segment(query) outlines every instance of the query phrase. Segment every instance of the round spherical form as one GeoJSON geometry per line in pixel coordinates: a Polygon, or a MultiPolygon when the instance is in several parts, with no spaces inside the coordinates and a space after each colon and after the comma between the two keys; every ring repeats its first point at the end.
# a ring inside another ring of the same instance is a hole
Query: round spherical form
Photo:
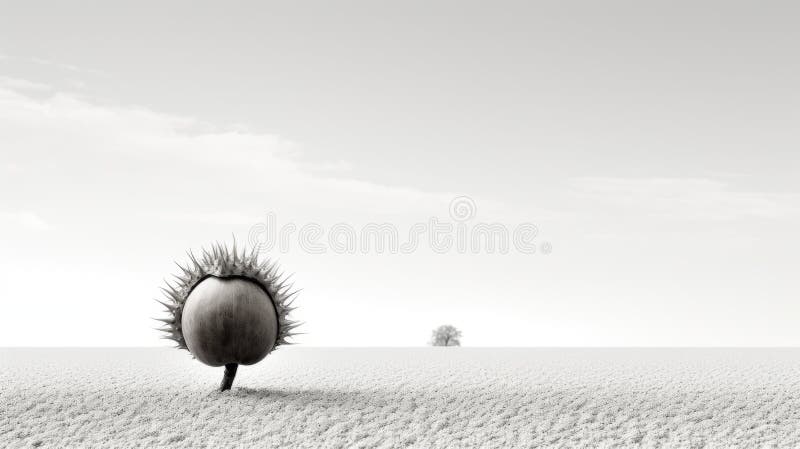
{"type": "Polygon", "coordinates": [[[278,315],[272,299],[262,287],[246,278],[210,276],[200,281],[190,292],[183,307],[182,318],[182,333],[188,350],[200,361],[211,366],[221,366],[229,364],[252,365],[264,359],[275,347],[279,331],[278,315]]]}
{"type": "Polygon", "coordinates": [[[165,307],[168,316],[156,319],[164,324],[159,330],[166,333],[161,337],[175,341],[177,348],[187,350],[203,363],[213,366],[225,366],[225,373],[220,387],[222,391],[230,389],[239,365],[249,365],[259,362],[275,349],[283,345],[293,344],[289,340],[300,323],[289,318],[297,292],[274,264],[267,259],[260,261],[255,247],[248,252],[243,248],[238,252],[235,241],[232,248],[219,244],[212,245],[210,251],[203,248],[201,257],[195,257],[192,252],[187,253],[191,262],[186,266],[179,264],[180,273],[163,289],[166,299],[157,301],[165,307]]]}

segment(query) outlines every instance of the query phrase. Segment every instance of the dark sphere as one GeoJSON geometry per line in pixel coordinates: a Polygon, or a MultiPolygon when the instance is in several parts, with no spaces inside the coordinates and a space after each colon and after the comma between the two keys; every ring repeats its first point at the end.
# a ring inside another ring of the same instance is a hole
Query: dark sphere
{"type": "Polygon", "coordinates": [[[220,366],[233,363],[249,365],[259,362],[272,350],[276,343],[278,331],[278,322],[275,306],[267,293],[253,281],[241,278],[228,278],[208,277],[197,284],[187,298],[181,317],[182,333],[190,352],[200,361],[211,366],[220,366]]]}

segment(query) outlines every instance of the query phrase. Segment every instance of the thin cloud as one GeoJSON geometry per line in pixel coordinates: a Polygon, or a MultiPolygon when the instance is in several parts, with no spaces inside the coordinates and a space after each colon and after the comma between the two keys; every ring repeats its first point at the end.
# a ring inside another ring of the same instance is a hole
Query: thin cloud
{"type": "Polygon", "coordinates": [[[36,231],[46,231],[52,229],[52,225],[37,214],[30,211],[16,211],[14,212],[0,212],[0,218],[5,224],[9,224],[13,227],[19,227],[36,231]]]}
{"type": "Polygon", "coordinates": [[[735,191],[729,183],[707,178],[630,178],[600,177],[583,177],[571,179],[572,194],[582,199],[589,200],[616,213],[627,213],[677,220],[685,219],[698,220],[731,220],[749,217],[773,219],[797,216],[799,196],[795,194],[764,192],[735,191]]]}
{"type": "MultiPolygon", "coordinates": [[[[14,163],[26,166],[40,160],[47,161],[33,175],[33,193],[51,202],[50,193],[36,191],[61,186],[55,194],[63,194],[65,185],[72,197],[81,199],[77,207],[87,207],[86,214],[98,214],[88,206],[91,201],[107,204],[105,210],[141,210],[131,221],[155,214],[170,222],[192,220],[220,226],[283,208],[310,214],[306,219],[342,221],[356,215],[375,212],[426,211],[419,215],[426,218],[428,211],[443,211],[453,194],[424,192],[409,188],[384,186],[359,180],[333,176],[333,172],[345,173],[343,162],[333,170],[324,170],[297,157],[296,144],[274,135],[208,126],[192,118],[159,113],[145,108],[98,104],[74,95],[57,91],[42,99],[30,90],[45,86],[13,79],[0,84],[0,117],[4,122],[4,133],[0,137],[0,146],[13,148],[20,159],[14,163]],[[226,216],[213,216],[221,208],[227,211],[226,216]],[[131,191],[131,185],[137,185],[134,195],[131,191]]],[[[63,211],[70,216],[77,211],[63,211]]]]}
{"type": "Polygon", "coordinates": [[[58,62],[43,58],[34,57],[29,60],[35,64],[54,68],[66,71],[77,73],[82,73],[98,75],[105,75],[105,73],[101,71],[77,66],[76,65],[58,62]]]}
{"type": "Polygon", "coordinates": [[[52,87],[46,84],[31,81],[22,79],[0,76],[0,87],[8,89],[27,91],[47,91],[52,89],[52,87]]]}

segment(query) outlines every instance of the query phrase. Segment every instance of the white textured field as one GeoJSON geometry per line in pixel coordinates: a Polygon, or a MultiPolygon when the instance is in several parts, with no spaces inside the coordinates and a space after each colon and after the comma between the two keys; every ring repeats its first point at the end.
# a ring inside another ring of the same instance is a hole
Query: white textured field
{"type": "Polygon", "coordinates": [[[209,368],[174,349],[0,349],[0,447],[252,447],[783,447],[800,448],[800,350],[755,349],[747,350],[507,349],[432,348],[406,349],[334,349],[282,348],[257,366],[240,368],[232,392],[216,392],[223,368],[209,368]]]}

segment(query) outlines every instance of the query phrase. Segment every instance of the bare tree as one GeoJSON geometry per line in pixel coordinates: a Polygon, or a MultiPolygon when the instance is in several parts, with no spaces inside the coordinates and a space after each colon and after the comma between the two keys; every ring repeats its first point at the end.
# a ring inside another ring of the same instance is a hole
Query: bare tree
{"type": "Polygon", "coordinates": [[[443,325],[433,330],[430,343],[429,344],[433,346],[460,346],[460,342],[461,332],[452,325],[443,325]]]}

